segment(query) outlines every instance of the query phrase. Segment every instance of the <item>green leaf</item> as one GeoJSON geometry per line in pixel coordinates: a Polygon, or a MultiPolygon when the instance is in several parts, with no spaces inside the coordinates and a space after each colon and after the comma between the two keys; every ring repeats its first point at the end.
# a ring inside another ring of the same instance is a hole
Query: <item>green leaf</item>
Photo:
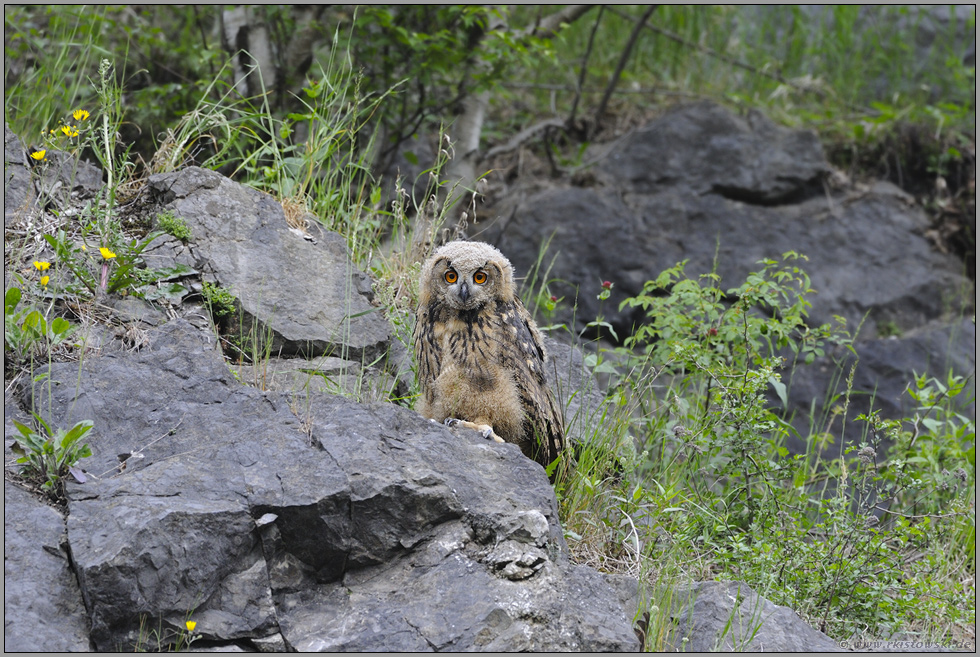
{"type": "Polygon", "coordinates": [[[5,294],[4,309],[5,307],[5,314],[10,314],[15,310],[21,299],[22,294],[20,289],[16,287],[11,287],[5,294]]]}
{"type": "Polygon", "coordinates": [[[774,376],[769,378],[769,382],[773,387],[777,395],[781,400],[784,409],[788,408],[787,389],[785,384],[775,377],[774,376]]]}
{"type": "Polygon", "coordinates": [[[12,421],[14,425],[21,434],[25,436],[30,436],[35,432],[31,428],[14,419],[12,421]]]}
{"type": "Polygon", "coordinates": [[[92,420],[86,420],[75,424],[67,433],[62,441],[62,446],[65,447],[78,440],[90,431],[94,424],[92,420]]]}
{"type": "Polygon", "coordinates": [[[51,323],[51,331],[55,336],[59,336],[67,332],[72,328],[70,322],[61,317],[57,317],[51,323]]]}

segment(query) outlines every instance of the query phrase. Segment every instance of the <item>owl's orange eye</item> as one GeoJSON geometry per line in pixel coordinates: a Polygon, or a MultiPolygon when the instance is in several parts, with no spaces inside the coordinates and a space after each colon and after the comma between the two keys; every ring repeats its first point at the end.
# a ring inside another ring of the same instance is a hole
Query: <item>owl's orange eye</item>
{"type": "Polygon", "coordinates": [[[447,283],[452,284],[456,283],[458,278],[457,274],[454,270],[450,269],[444,274],[444,278],[447,283]]]}
{"type": "Polygon", "coordinates": [[[473,279],[474,283],[480,285],[484,284],[487,280],[487,274],[482,271],[478,271],[474,274],[473,279]]]}

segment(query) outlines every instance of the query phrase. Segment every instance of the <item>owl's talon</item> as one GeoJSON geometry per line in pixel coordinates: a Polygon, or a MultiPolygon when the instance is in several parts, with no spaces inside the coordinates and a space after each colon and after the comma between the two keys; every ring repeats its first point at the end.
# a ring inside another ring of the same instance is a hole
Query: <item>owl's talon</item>
{"type": "Polygon", "coordinates": [[[483,429],[482,434],[485,439],[491,439],[496,442],[500,443],[504,443],[505,441],[493,431],[492,427],[487,426],[483,429]]]}
{"type": "Polygon", "coordinates": [[[496,442],[501,443],[505,442],[502,438],[495,433],[491,425],[483,424],[478,424],[465,420],[454,418],[446,418],[442,423],[448,427],[455,427],[460,426],[466,428],[473,429],[479,432],[486,439],[491,439],[496,442]]]}

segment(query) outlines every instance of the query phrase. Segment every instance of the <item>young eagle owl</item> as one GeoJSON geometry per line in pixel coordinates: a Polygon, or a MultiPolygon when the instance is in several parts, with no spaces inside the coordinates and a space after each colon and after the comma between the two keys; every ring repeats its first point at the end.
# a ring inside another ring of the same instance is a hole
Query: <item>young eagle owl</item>
{"type": "Polygon", "coordinates": [[[519,445],[524,455],[546,466],[555,460],[564,445],[564,430],[560,413],[547,384],[542,336],[515,290],[512,265],[496,248],[483,242],[455,241],[440,247],[423,266],[414,338],[421,395],[418,411],[439,422],[460,423],[483,431],[485,436],[519,445]]]}

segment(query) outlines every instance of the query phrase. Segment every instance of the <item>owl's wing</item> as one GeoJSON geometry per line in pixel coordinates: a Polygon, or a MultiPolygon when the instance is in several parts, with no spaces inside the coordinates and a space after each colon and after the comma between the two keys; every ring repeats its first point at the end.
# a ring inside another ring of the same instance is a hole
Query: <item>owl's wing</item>
{"type": "Polygon", "coordinates": [[[541,335],[520,299],[516,298],[511,308],[503,311],[501,316],[505,325],[515,337],[516,349],[503,349],[502,354],[509,369],[513,371],[524,411],[525,435],[535,436],[534,459],[546,467],[557,458],[564,445],[564,431],[562,415],[548,386],[545,365],[545,351],[541,335]]]}
{"type": "Polygon", "coordinates": [[[431,308],[420,308],[417,313],[413,336],[414,349],[418,371],[417,375],[422,395],[421,405],[416,408],[426,416],[429,405],[433,402],[432,396],[434,393],[432,385],[440,368],[440,348],[434,333],[434,322],[431,308]]]}

